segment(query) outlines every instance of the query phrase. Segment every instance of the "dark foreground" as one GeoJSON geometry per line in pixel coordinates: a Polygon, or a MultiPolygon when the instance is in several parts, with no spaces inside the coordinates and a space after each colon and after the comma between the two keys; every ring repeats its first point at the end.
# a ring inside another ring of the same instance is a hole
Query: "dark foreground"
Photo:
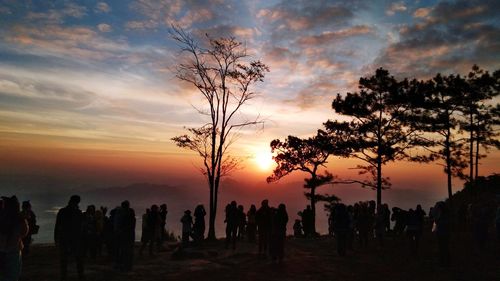
{"type": "MultiPolygon", "coordinates": [[[[286,259],[282,265],[273,264],[269,259],[258,259],[255,245],[242,242],[235,251],[224,249],[224,243],[220,241],[206,245],[200,249],[190,250],[181,258],[172,259],[172,251],[162,252],[151,258],[146,253],[143,257],[138,256],[136,246],[135,266],[132,272],[122,273],[115,271],[107,258],[103,257],[94,262],[86,262],[86,281],[159,280],[194,280],[198,281],[213,280],[251,281],[264,280],[393,280],[401,281],[412,280],[436,281],[441,280],[500,280],[500,244],[491,240],[485,253],[480,254],[473,250],[467,237],[454,237],[452,244],[452,265],[448,268],[439,267],[437,263],[437,249],[433,238],[429,235],[423,239],[418,258],[410,256],[406,239],[388,238],[385,249],[380,251],[373,240],[368,250],[360,250],[356,242],[354,251],[343,258],[337,255],[334,239],[326,237],[314,239],[288,239],[286,246],[286,259]]],[[[47,245],[34,245],[31,254],[24,262],[22,281],[58,281],[58,259],[55,247],[47,245]]],[[[70,263],[69,272],[70,280],[76,280],[75,265],[70,263]]]]}

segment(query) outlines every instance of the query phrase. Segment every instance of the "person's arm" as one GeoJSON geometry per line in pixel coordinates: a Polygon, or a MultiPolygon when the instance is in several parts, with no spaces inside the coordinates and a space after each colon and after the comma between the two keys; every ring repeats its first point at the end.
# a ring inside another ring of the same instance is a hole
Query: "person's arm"
{"type": "Polygon", "coordinates": [[[20,228],[20,232],[19,234],[20,238],[23,238],[27,236],[29,232],[29,228],[27,220],[23,218],[22,221],[20,228]]]}

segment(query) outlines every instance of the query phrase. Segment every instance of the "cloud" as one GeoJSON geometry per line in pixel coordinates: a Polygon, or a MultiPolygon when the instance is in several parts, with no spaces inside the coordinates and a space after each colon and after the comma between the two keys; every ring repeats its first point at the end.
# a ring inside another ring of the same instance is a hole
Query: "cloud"
{"type": "Polygon", "coordinates": [[[111,8],[107,3],[103,2],[98,2],[95,7],[94,10],[96,13],[109,13],[111,10],[111,8]]]}
{"type": "Polygon", "coordinates": [[[80,19],[87,15],[87,8],[74,3],[65,3],[63,7],[56,9],[48,9],[42,12],[38,12],[28,11],[25,18],[29,22],[39,22],[42,24],[53,24],[60,23],[64,22],[64,19],[69,17],[73,18],[80,19]]]}
{"type": "Polygon", "coordinates": [[[429,8],[418,8],[413,14],[414,17],[417,18],[426,18],[429,14],[431,11],[431,9],[429,8]]]}
{"type": "Polygon", "coordinates": [[[412,25],[405,26],[399,30],[399,40],[387,46],[373,63],[373,67],[383,66],[394,72],[413,77],[428,77],[440,72],[451,73],[463,73],[469,70],[474,63],[488,69],[498,68],[498,64],[500,49],[500,27],[496,20],[498,8],[495,1],[458,1],[456,2],[442,2],[419,13],[424,19],[412,25]]]}
{"type": "Polygon", "coordinates": [[[158,22],[156,22],[152,20],[145,20],[143,21],[130,21],[126,22],[125,27],[126,29],[133,30],[140,30],[153,29],[159,26],[158,22]]]}
{"type": "Polygon", "coordinates": [[[407,8],[404,2],[395,2],[397,3],[392,3],[386,11],[386,15],[392,16],[393,15],[398,12],[403,12],[407,10],[407,8]]]}
{"type": "Polygon", "coordinates": [[[342,29],[335,31],[328,31],[324,32],[319,35],[308,36],[297,39],[297,43],[303,46],[314,45],[331,44],[333,41],[345,38],[362,35],[373,34],[374,31],[372,27],[365,25],[359,25],[355,26],[342,29]]]}
{"type": "Polygon", "coordinates": [[[120,52],[125,52],[129,49],[126,42],[117,42],[101,36],[91,29],[86,27],[65,27],[57,25],[37,26],[29,26],[15,25],[6,36],[6,41],[17,45],[22,48],[33,48],[32,51],[56,56],[75,57],[96,60],[111,57],[120,52]]]}
{"type": "Polygon", "coordinates": [[[276,32],[296,31],[300,31],[327,27],[336,24],[343,24],[352,18],[353,14],[351,10],[344,6],[338,4],[326,2],[306,1],[307,2],[295,1],[284,1],[270,8],[258,10],[257,18],[264,20],[267,24],[271,24],[276,32]]]}
{"type": "Polygon", "coordinates": [[[100,32],[110,32],[112,31],[112,27],[108,24],[103,23],[99,24],[98,23],[97,27],[100,32]]]}

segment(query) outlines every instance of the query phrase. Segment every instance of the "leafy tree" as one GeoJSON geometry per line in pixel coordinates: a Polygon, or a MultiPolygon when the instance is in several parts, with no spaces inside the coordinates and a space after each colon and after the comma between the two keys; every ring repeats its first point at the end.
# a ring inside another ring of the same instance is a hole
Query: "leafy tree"
{"type": "Polygon", "coordinates": [[[482,105],[476,118],[475,130],[476,134],[475,141],[476,146],[475,149],[475,176],[474,180],[478,179],[479,173],[479,159],[487,156],[480,153],[481,146],[486,152],[492,147],[500,150],[500,141],[499,139],[500,133],[497,126],[500,126],[500,104],[497,103],[495,106],[487,105],[482,105]]]}
{"type": "Polygon", "coordinates": [[[340,146],[332,148],[331,138],[325,132],[318,130],[317,134],[312,137],[302,139],[294,136],[289,136],[286,140],[282,141],[278,139],[271,141],[271,151],[276,154],[273,158],[277,164],[271,176],[267,178],[267,183],[277,181],[289,174],[295,171],[301,171],[309,174],[309,178],[305,179],[304,187],[309,191],[304,194],[310,201],[313,219],[313,232],[315,232],[316,203],[318,200],[317,188],[332,181],[333,175],[326,171],[321,175],[319,169],[325,167],[328,157],[333,154],[338,155],[346,155],[344,148],[340,146]]]}
{"type": "Polygon", "coordinates": [[[239,160],[228,155],[228,149],[235,141],[234,137],[237,130],[243,127],[259,123],[259,120],[247,121],[241,121],[235,117],[241,110],[242,106],[258,94],[252,90],[252,86],[258,82],[262,82],[265,74],[269,69],[265,64],[259,61],[248,61],[248,56],[245,47],[233,37],[227,38],[212,39],[208,37],[208,47],[203,47],[187,33],[179,28],[172,26],[172,37],[179,45],[183,53],[187,54],[186,60],[178,64],[176,71],[177,78],[195,87],[201,95],[208,109],[198,109],[199,113],[208,117],[207,123],[198,128],[189,128],[187,134],[172,138],[177,146],[194,151],[201,157],[203,164],[201,171],[207,178],[209,189],[209,222],[208,239],[215,239],[215,222],[217,210],[218,194],[220,181],[223,176],[227,175],[238,166],[239,160]]]}
{"type": "Polygon", "coordinates": [[[328,120],[324,125],[328,133],[338,135],[341,130],[343,135],[350,136],[351,157],[361,160],[364,164],[357,166],[361,174],[370,174],[371,178],[360,183],[364,185],[375,189],[377,193],[377,204],[382,205],[382,190],[390,186],[389,178],[383,176],[382,170],[384,165],[389,162],[408,158],[407,150],[417,144],[417,129],[411,126],[414,109],[411,101],[417,97],[413,92],[416,88],[411,86],[417,82],[405,80],[398,81],[385,70],[381,68],[376,70],[375,75],[359,79],[359,85],[360,91],[344,95],[338,94],[332,104],[334,111],[339,114],[350,117],[351,121],[328,120]]]}

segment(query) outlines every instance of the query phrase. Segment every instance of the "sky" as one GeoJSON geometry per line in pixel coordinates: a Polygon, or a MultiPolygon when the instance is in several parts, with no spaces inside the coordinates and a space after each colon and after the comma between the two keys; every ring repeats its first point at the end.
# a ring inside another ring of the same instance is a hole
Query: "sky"
{"type": "MultiPolygon", "coordinates": [[[[271,70],[256,88],[260,95],[245,106],[241,113],[251,115],[260,114],[265,120],[264,126],[245,130],[231,152],[248,160],[232,178],[250,184],[266,186],[265,179],[271,171],[260,166],[262,156],[269,152],[269,141],[291,135],[304,137],[313,134],[328,119],[340,118],[330,107],[335,94],[356,91],[359,77],[368,75],[379,67],[386,67],[395,77],[428,78],[439,72],[466,74],[474,63],[489,71],[500,68],[500,5],[495,1],[365,1],[361,0],[343,1],[184,1],[178,0],[50,1],[0,0],[0,130],[1,182],[14,190],[38,190],[101,187],[139,182],[204,184],[198,172],[196,155],[175,146],[171,138],[183,133],[185,127],[199,126],[207,121],[192,107],[200,103],[200,94],[176,78],[172,70],[178,62],[179,48],[169,34],[171,24],[178,25],[201,41],[206,33],[212,37],[233,36],[243,42],[252,58],[262,60],[271,70]]],[[[387,166],[386,172],[393,180],[393,189],[432,192],[435,198],[446,195],[445,178],[441,167],[434,164],[395,163],[387,166]]],[[[347,177],[356,177],[354,159],[332,159],[327,167],[332,173],[347,177]]],[[[481,166],[481,174],[499,172],[500,155],[492,150],[481,166]]],[[[295,183],[300,198],[303,175],[297,174],[283,181],[295,183]]],[[[456,189],[462,184],[455,180],[456,189]]]]}

